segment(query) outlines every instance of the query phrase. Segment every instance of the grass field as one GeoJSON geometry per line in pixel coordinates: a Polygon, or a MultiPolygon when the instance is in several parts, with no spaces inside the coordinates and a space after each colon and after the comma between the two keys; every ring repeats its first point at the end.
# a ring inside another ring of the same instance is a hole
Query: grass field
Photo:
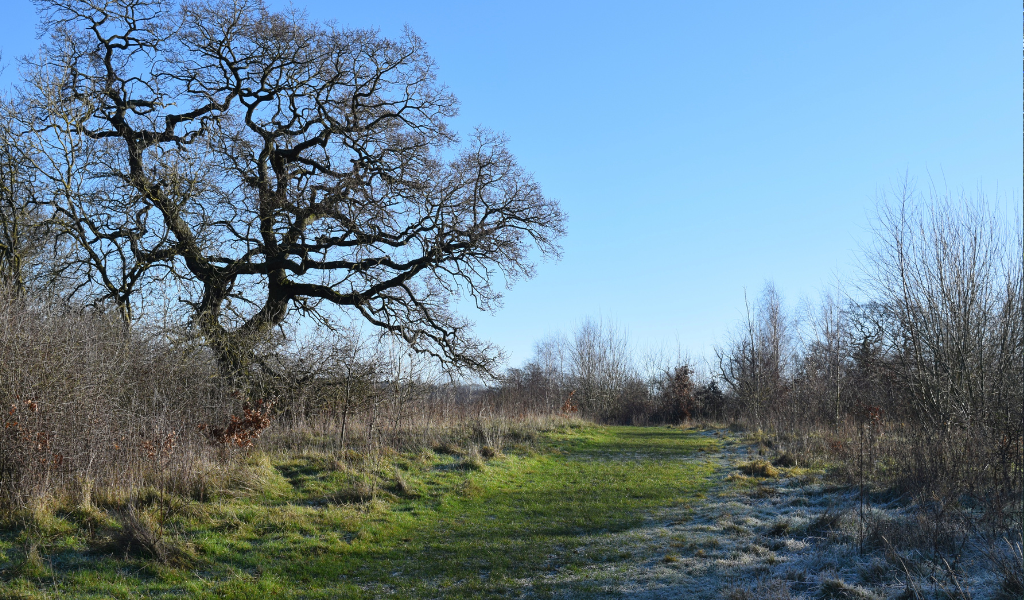
{"type": "Polygon", "coordinates": [[[541,434],[531,445],[511,449],[488,460],[449,447],[412,454],[391,453],[371,459],[354,453],[341,457],[323,455],[251,456],[211,500],[200,502],[153,491],[137,499],[135,514],[113,504],[41,511],[7,524],[0,535],[0,597],[136,598],[141,597],[245,598],[264,597],[297,598],[438,598],[517,597],[526,588],[534,597],[565,596],[573,571],[630,559],[630,550],[589,544],[593,536],[628,531],[662,508],[684,508],[703,499],[718,465],[712,458],[719,447],[718,438],[680,429],[582,426],[561,428],[541,434]],[[126,534],[134,523],[136,536],[126,534]]]}

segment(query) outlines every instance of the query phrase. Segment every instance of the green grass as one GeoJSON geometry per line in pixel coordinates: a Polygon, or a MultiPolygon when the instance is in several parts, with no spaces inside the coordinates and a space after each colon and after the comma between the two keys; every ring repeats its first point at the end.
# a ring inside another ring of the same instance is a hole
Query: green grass
{"type": "Polygon", "coordinates": [[[373,598],[389,593],[398,598],[463,598],[517,596],[525,578],[539,597],[564,591],[545,583],[544,574],[581,568],[596,561],[613,561],[623,556],[583,552],[586,537],[634,528],[658,508],[696,502],[709,487],[714,467],[698,453],[717,449],[714,438],[678,429],[587,426],[561,429],[541,435],[535,445],[489,460],[483,469],[468,468],[459,458],[426,451],[346,466],[325,455],[255,457],[225,492],[206,504],[152,496],[148,510],[161,525],[174,557],[163,563],[114,543],[118,526],[103,510],[59,512],[43,525],[10,525],[0,533],[0,597],[130,598],[142,597],[251,598],[373,598]],[[376,499],[359,503],[361,494],[376,487],[376,499]],[[38,556],[26,557],[32,542],[38,545],[38,556]]]}

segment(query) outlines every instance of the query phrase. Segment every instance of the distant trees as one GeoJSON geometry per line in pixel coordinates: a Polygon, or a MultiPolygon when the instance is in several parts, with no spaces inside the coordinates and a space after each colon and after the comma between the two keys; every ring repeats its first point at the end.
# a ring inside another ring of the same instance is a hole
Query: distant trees
{"type": "Polygon", "coordinates": [[[580,322],[568,341],[567,352],[569,359],[569,373],[575,387],[575,401],[586,414],[603,415],[612,412],[617,397],[626,387],[629,380],[636,377],[627,336],[614,323],[588,318],[580,322]]]}
{"type": "Polygon", "coordinates": [[[700,376],[694,361],[684,356],[669,358],[656,353],[641,359],[625,333],[612,322],[587,317],[569,333],[549,336],[536,345],[534,357],[522,367],[510,369],[489,393],[492,402],[508,411],[553,414],[566,413],[601,422],[626,424],[677,423],[690,419],[722,417],[725,411],[725,398],[716,382],[700,376]]]}
{"type": "MultiPolygon", "coordinates": [[[[258,338],[295,315],[332,326],[344,310],[457,369],[492,371],[500,352],[471,335],[470,323],[452,311],[453,300],[466,293],[483,309],[494,308],[500,296],[494,282],[502,276],[508,283],[533,274],[532,249],[556,257],[565,216],[512,157],[502,136],[480,129],[461,147],[446,121],[457,113],[457,99],[435,80],[434,66],[422,41],[410,32],[393,41],[368,30],[351,30],[310,22],[298,11],[273,12],[261,1],[180,3],[169,0],[122,0],[98,4],[81,0],[45,0],[38,5],[50,41],[22,65],[25,77],[3,111],[14,137],[4,137],[5,152],[28,168],[31,196],[16,194],[51,224],[53,239],[72,247],[57,268],[79,298],[97,305],[116,307],[127,324],[137,317],[139,308],[167,297],[181,299],[175,308],[217,352],[222,365],[233,372],[246,367],[258,338]]],[[[8,251],[4,269],[16,268],[8,251]]]]}
{"type": "Polygon", "coordinates": [[[671,422],[681,422],[699,416],[698,406],[691,365],[686,364],[677,364],[664,374],[664,381],[661,391],[663,402],[657,415],[660,420],[671,422]]]}

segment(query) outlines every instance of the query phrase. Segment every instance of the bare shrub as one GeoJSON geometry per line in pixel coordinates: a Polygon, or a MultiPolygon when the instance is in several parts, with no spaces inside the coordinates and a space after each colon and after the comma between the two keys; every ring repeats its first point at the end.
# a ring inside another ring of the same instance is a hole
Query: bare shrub
{"type": "Polygon", "coordinates": [[[787,313],[775,288],[769,284],[756,302],[747,302],[747,317],[725,347],[716,349],[718,374],[724,385],[726,416],[768,431],[781,441],[778,457],[821,458],[835,467],[834,473],[860,487],[862,509],[872,484],[890,486],[916,499],[931,528],[923,531],[934,555],[940,547],[954,560],[965,536],[982,526],[1002,533],[1020,531],[1024,505],[1024,381],[1021,376],[1024,354],[1024,232],[1019,211],[1012,217],[983,196],[932,189],[921,195],[907,179],[880,201],[872,245],[865,252],[863,276],[856,286],[854,300],[837,287],[822,296],[820,306],[787,313]]]}
{"type": "Polygon", "coordinates": [[[881,342],[898,395],[887,405],[900,416],[913,415],[914,431],[903,430],[914,460],[908,465],[915,481],[930,487],[941,486],[953,491],[983,490],[995,504],[1019,503],[1021,495],[1024,392],[1020,371],[1024,358],[1024,291],[1020,215],[1011,224],[981,194],[974,198],[931,190],[928,199],[917,193],[911,182],[903,182],[880,208],[875,248],[870,252],[868,289],[879,299],[876,321],[882,325],[881,342]]]}
{"type": "Polygon", "coordinates": [[[215,362],[201,347],[175,347],[141,328],[129,332],[115,316],[69,308],[34,297],[0,292],[0,406],[0,504],[21,505],[32,499],[52,495],[77,496],[86,484],[92,494],[108,486],[124,490],[167,481],[171,472],[183,489],[199,473],[205,453],[205,443],[197,429],[201,423],[220,420],[232,411],[233,399],[224,395],[215,362]]]}

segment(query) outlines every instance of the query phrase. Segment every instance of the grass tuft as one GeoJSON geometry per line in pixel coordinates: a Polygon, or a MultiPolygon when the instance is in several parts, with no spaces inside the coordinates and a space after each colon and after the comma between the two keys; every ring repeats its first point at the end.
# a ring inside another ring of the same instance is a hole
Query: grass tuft
{"type": "Polygon", "coordinates": [[[433,447],[434,452],[438,454],[444,454],[454,456],[462,456],[462,451],[454,442],[447,440],[438,444],[433,447]]]}
{"type": "Polygon", "coordinates": [[[798,463],[796,457],[791,454],[787,452],[782,452],[772,463],[777,467],[790,468],[796,466],[798,463]]]}
{"type": "Polygon", "coordinates": [[[414,489],[407,480],[400,469],[396,466],[394,469],[394,481],[393,490],[400,496],[407,498],[416,498],[420,497],[419,492],[414,489]]]}
{"type": "Polygon", "coordinates": [[[375,496],[373,488],[365,482],[360,480],[356,480],[344,485],[335,491],[327,495],[326,499],[331,503],[336,504],[361,504],[371,501],[375,496]]]}
{"type": "Polygon", "coordinates": [[[786,518],[782,518],[773,523],[769,530],[769,534],[776,537],[786,535],[791,530],[791,524],[790,520],[786,518]]]}
{"type": "Polygon", "coordinates": [[[788,582],[780,579],[769,579],[761,578],[755,584],[744,586],[735,586],[727,588],[723,591],[722,597],[728,600],[789,600],[793,598],[788,582]]]}
{"type": "Polygon", "coordinates": [[[462,468],[469,470],[479,471],[484,469],[486,465],[478,447],[472,445],[461,462],[462,468]]]}
{"type": "Polygon", "coordinates": [[[878,597],[865,589],[861,587],[847,584],[841,580],[825,578],[821,583],[818,596],[819,600],[877,600],[878,597]]]}
{"type": "Polygon", "coordinates": [[[743,473],[749,476],[760,477],[777,477],[779,474],[779,470],[766,460],[759,459],[740,464],[738,468],[743,473]]]}
{"type": "Polygon", "coordinates": [[[176,544],[166,539],[163,528],[150,513],[138,510],[134,503],[130,503],[115,513],[115,518],[121,527],[120,534],[114,538],[115,547],[122,551],[126,555],[132,554],[146,558],[152,558],[163,564],[170,564],[174,562],[187,562],[187,553],[176,544]]]}
{"type": "Polygon", "coordinates": [[[39,580],[50,576],[51,574],[39,551],[39,543],[37,539],[33,538],[27,538],[24,544],[20,560],[15,561],[11,568],[7,569],[4,575],[32,580],[39,580]]]}

